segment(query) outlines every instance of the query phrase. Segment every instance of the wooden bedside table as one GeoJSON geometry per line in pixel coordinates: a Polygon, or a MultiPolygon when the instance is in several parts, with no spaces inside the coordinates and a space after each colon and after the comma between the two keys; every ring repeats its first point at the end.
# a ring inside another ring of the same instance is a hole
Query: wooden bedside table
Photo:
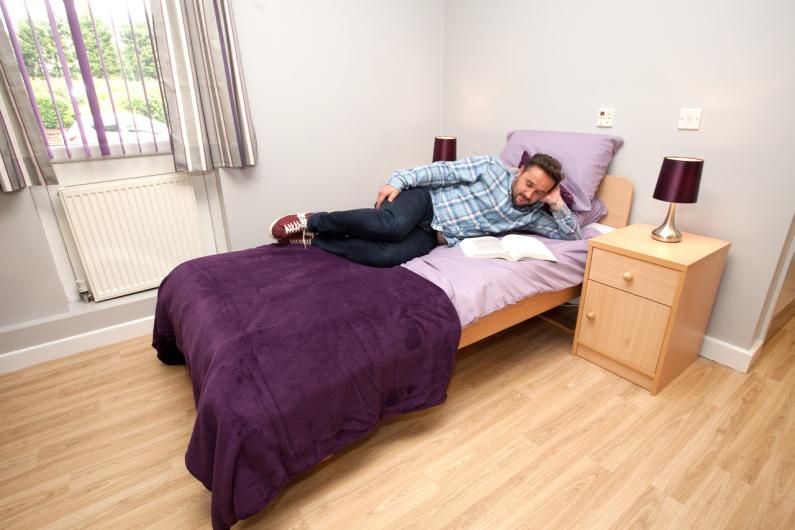
{"type": "Polygon", "coordinates": [[[625,227],[590,240],[573,348],[573,354],[583,357],[649,390],[653,396],[691,364],[699,353],[729,248],[729,242],[686,233],[680,243],[662,243],[650,238],[654,226],[637,224],[625,227]]]}

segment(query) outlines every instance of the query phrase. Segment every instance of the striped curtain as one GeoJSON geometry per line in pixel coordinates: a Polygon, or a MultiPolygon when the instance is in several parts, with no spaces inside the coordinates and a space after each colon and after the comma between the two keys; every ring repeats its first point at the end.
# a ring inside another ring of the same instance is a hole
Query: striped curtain
{"type": "MultiPolygon", "coordinates": [[[[11,192],[33,185],[57,184],[57,180],[44,143],[40,120],[26,89],[20,68],[25,66],[23,61],[20,66],[15,49],[18,45],[13,46],[1,22],[0,25],[0,158],[0,191],[11,192]]],[[[21,51],[18,56],[21,62],[21,51]]]]}
{"type": "Polygon", "coordinates": [[[157,58],[163,82],[176,166],[177,170],[202,171],[215,167],[243,167],[256,165],[256,141],[249,113],[229,0],[151,0],[157,58]]]}

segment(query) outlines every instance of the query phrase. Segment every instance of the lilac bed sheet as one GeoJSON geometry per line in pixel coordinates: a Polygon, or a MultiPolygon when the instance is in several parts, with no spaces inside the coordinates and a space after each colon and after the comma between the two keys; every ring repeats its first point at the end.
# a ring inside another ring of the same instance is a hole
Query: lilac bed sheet
{"type": "Polygon", "coordinates": [[[587,239],[599,235],[600,231],[589,225],[583,229],[583,240],[563,241],[534,236],[543,241],[559,261],[525,260],[515,263],[499,259],[475,259],[465,257],[459,247],[438,246],[430,253],[407,262],[402,266],[438,285],[451,300],[459,316],[462,327],[466,327],[486,315],[534,295],[561,290],[582,283],[587,253],[587,239]]]}
{"type": "Polygon", "coordinates": [[[212,492],[212,518],[214,528],[225,528],[261,510],[289,480],[371,431],[382,417],[426,408],[444,401],[461,332],[455,310],[446,295],[435,285],[401,267],[382,269],[362,266],[313,248],[265,246],[188,261],[174,269],[163,281],[158,293],[153,344],[162,362],[188,365],[196,404],[196,420],[186,455],[187,468],[212,492]]]}

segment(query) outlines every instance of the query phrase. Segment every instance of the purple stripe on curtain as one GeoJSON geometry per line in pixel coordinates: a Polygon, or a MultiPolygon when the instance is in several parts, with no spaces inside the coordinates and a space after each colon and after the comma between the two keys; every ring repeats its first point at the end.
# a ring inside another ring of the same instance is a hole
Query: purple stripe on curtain
{"type": "Polygon", "coordinates": [[[143,4],[149,39],[149,45],[152,51],[153,56],[155,63],[159,66],[155,69],[156,71],[160,100],[163,104],[164,108],[166,99],[163,88],[163,81],[161,73],[160,64],[157,49],[153,35],[153,31],[151,21],[151,14],[150,14],[147,6],[147,2],[143,2],[143,4]]]}
{"type": "Polygon", "coordinates": [[[4,0],[0,0],[0,8],[2,11],[6,26],[12,45],[28,95],[32,108],[34,114],[50,159],[54,156],[48,141],[39,109],[33,90],[16,33],[4,0]]]}
{"type": "Polygon", "coordinates": [[[51,28],[51,32],[62,68],[65,80],[69,93],[71,102],[83,145],[83,150],[86,157],[90,157],[91,153],[85,133],[77,100],[74,93],[70,69],[66,60],[55,17],[49,0],[45,0],[45,3],[51,28]]]}
{"type": "Polygon", "coordinates": [[[92,74],[87,53],[74,3],[74,0],[63,0],[66,11],[67,19],[69,24],[84,85],[86,90],[86,94],[91,112],[98,141],[100,147],[100,151],[103,156],[107,156],[111,154],[108,144],[98,99],[94,85],[92,74]]]}
{"type": "Polygon", "coordinates": [[[38,37],[36,28],[29,11],[27,3],[25,1],[25,7],[28,23],[31,29],[31,33],[37,52],[40,65],[44,74],[50,97],[59,127],[60,132],[64,143],[64,147],[68,158],[72,159],[72,154],[67,140],[61,115],[52,86],[48,68],[43,56],[43,54],[38,37]]]}
{"type": "Polygon", "coordinates": [[[221,48],[228,91],[232,100],[231,103],[233,107],[232,117],[235,129],[236,138],[242,166],[245,165],[246,158],[244,150],[242,137],[238,118],[239,106],[237,101],[236,92],[232,83],[230,67],[227,56],[226,36],[219,11],[217,0],[213,0],[213,5],[215,13],[215,18],[218,31],[221,48]]]}
{"type": "Polygon", "coordinates": [[[98,35],[94,16],[90,1],[86,0],[86,3],[88,10],[94,35],[96,45],[101,68],[108,92],[109,99],[117,128],[122,154],[126,154],[126,150],[123,138],[121,124],[117,112],[109,79],[105,63],[103,50],[98,35]]]}

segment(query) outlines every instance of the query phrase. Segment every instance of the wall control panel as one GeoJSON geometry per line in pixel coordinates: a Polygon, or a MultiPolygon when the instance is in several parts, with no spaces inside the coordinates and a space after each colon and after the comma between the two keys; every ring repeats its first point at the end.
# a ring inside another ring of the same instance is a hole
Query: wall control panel
{"type": "Polygon", "coordinates": [[[597,113],[597,119],[596,123],[597,127],[603,127],[608,128],[613,126],[613,124],[615,109],[613,108],[600,108],[597,113]]]}

